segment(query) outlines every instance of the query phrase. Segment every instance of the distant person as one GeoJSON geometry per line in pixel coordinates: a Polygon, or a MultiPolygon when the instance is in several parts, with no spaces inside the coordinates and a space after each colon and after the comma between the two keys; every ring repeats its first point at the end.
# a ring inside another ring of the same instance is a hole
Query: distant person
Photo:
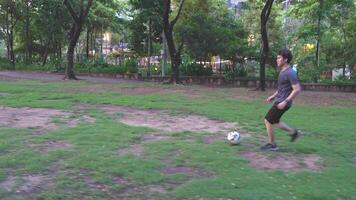
{"type": "Polygon", "coordinates": [[[274,99],[274,103],[266,115],[264,120],[266,128],[268,135],[268,143],[260,148],[263,150],[268,150],[273,151],[278,150],[277,144],[276,144],[273,132],[274,127],[278,127],[290,133],[291,139],[290,141],[292,142],[299,138],[302,133],[298,130],[290,127],[286,124],[280,120],[283,114],[292,106],[292,102],[296,96],[297,96],[301,89],[296,73],[290,65],[292,58],[292,53],[287,49],[283,49],[279,51],[276,62],[279,69],[280,67],[280,72],[278,78],[278,88],[276,92],[271,96],[267,97],[267,102],[271,103],[274,99]]]}

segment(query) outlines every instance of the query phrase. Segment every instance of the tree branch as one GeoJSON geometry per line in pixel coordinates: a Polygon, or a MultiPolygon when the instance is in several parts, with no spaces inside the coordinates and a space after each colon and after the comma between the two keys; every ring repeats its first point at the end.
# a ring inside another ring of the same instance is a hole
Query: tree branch
{"type": "Polygon", "coordinates": [[[178,20],[182,10],[183,6],[185,0],[182,0],[180,5],[179,8],[178,13],[174,20],[171,22],[171,27],[173,27],[178,20]]]}
{"type": "Polygon", "coordinates": [[[71,16],[76,24],[80,23],[79,22],[79,19],[77,15],[74,11],[72,7],[68,1],[69,0],[64,0],[63,3],[67,8],[71,16]]]}
{"type": "Polygon", "coordinates": [[[83,19],[85,19],[86,18],[89,12],[90,8],[92,5],[93,0],[88,0],[87,6],[85,12],[84,10],[83,19]]]}
{"type": "Polygon", "coordinates": [[[180,54],[184,44],[184,40],[182,40],[178,48],[178,54],[180,54]]]}
{"type": "Polygon", "coordinates": [[[267,1],[261,13],[261,22],[262,24],[266,24],[268,20],[269,16],[271,12],[271,10],[273,3],[274,0],[267,0],[267,1]]]}

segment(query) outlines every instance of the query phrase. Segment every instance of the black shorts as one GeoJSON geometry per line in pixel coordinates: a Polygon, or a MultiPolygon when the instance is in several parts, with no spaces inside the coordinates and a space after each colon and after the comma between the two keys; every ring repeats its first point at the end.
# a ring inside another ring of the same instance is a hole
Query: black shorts
{"type": "Polygon", "coordinates": [[[266,115],[265,118],[269,123],[274,124],[279,123],[280,121],[280,119],[285,112],[291,107],[291,103],[289,103],[284,107],[286,108],[281,109],[277,108],[278,103],[276,102],[270,109],[266,115]]]}

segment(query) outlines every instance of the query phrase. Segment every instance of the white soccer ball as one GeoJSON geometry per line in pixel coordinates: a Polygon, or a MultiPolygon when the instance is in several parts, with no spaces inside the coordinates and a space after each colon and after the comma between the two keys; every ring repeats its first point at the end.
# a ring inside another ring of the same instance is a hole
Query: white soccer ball
{"type": "Polygon", "coordinates": [[[229,144],[235,145],[240,143],[240,139],[241,139],[240,133],[236,131],[231,131],[233,132],[229,132],[227,136],[227,140],[231,143],[229,144]]]}

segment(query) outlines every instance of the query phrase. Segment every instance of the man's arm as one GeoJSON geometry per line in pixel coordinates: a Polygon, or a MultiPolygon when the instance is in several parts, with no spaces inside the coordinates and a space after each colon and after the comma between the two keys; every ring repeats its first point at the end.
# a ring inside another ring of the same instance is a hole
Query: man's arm
{"type": "Polygon", "coordinates": [[[273,101],[273,100],[276,96],[278,93],[278,91],[276,91],[273,95],[269,96],[266,101],[269,102],[273,101]]]}
{"type": "Polygon", "coordinates": [[[284,109],[286,105],[290,102],[297,96],[301,89],[299,82],[298,84],[296,84],[292,85],[292,89],[293,89],[289,96],[283,101],[276,106],[280,109],[284,109]]]}
{"type": "Polygon", "coordinates": [[[290,102],[291,101],[298,95],[301,90],[300,84],[299,83],[297,84],[292,85],[293,90],[292,91],[289,96],[285,99],[286,102],[290,102]]]}

